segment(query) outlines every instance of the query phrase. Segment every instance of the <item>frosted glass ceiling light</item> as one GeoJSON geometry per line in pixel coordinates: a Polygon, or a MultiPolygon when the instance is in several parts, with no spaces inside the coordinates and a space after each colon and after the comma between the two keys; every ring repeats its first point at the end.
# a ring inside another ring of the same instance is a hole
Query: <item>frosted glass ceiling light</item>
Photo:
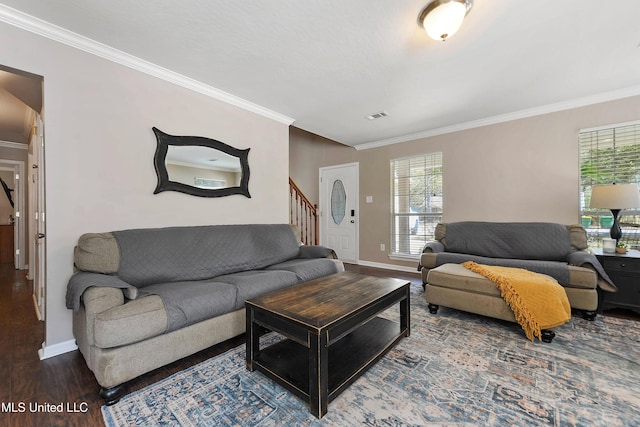
{"type": "Polygon", "coordinates": [[[466,15],[471,9],[473,4],[472,0],[434,0],[425,7],[421,12],[419,16],[419,22],[424,28],[428,35],[433,39],[445,41],[458,31],[466,15]]]}

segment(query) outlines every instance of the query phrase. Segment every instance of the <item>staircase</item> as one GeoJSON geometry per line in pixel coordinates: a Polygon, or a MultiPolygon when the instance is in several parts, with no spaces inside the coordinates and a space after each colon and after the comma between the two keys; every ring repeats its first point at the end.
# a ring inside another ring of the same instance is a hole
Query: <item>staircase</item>
{"type": "Polygon", "coordinates": [[[319,245],[318,230],[318,218],[317,205],[310,202],[291,178],[289,178],[290,192],[290,224],[297,226],[301,236],[301,242],[306,245],[319,245]]]}

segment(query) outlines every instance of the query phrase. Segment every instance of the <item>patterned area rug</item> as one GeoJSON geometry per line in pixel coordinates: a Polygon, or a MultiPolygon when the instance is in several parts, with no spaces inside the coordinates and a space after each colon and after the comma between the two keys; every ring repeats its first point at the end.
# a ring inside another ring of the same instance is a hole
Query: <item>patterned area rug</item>
{"type": "MultiPolygon", "coordinates": [[[[412,288],[411,336],[403,340],[350,387],[329,404],[329,412],[320,421],[309,413],[308,405],[258,372],[250,372],[245,369],[245,347],[240,346],[125,397],[116,405],[101,408],[107,426],[153,425],[208,426],[443,426],[631,426],[640,424],[640,322],[600,316],[592,323],[575,316],[567,323],[556,329],[557,335],[551,344],[528,341],[518,325],[443,308],[435,315],[428,312],[421,287],[412,288]]],[[[387,312],[391,319],[396,319],[397,313],[387,312]]],[[[278,336],[270,335],[265,340],[277,340],[278,336]]]]}

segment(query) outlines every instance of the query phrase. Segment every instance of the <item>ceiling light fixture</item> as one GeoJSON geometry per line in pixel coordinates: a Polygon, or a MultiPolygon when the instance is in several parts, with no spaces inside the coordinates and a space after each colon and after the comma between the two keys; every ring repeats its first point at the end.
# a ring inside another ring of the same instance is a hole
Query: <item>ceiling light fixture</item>
{"type": "Polygon", "coordinates": [[[432,39],[445,41],[459,30],[465,17],[471,9],[473,4],[473,0],[434,0],[425,7],[421,12],[418,21],[432,39]]]}

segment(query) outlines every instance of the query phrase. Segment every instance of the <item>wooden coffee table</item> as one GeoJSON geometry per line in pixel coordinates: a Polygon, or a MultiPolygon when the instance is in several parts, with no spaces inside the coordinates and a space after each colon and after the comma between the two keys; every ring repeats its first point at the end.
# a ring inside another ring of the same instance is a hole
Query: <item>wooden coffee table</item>
{"type": "Polygon", "coordinates": [[[402,338],[410,335],[410,282],[391,278],[372,277],[350,272],[342,272],[269,293],[246,302],[247,329],[246,340],[246,369],[260,371],[309,403],[311,413],[320,418],[327,413],[328,403],[343,391],[402,338]],[[259,338],[265,329],[283,334],[286,339],[260,350],[259,338]],[[377,316],[395,304],[399,304],[399,322],[377,316]]]}

